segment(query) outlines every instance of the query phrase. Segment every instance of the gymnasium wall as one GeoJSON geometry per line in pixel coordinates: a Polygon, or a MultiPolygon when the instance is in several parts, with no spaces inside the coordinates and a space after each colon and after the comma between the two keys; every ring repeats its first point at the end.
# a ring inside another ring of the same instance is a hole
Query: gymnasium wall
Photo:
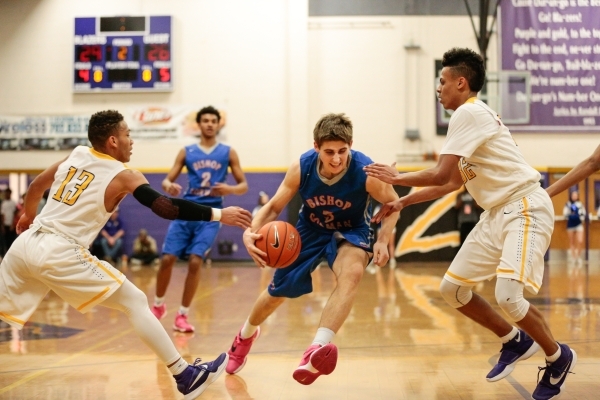
{"type": "MultiPolygon", "coordinates": [[[[183,0],[168,2],[156,0],[107,1],[75,0],[22,0],[0,2],[0,114],[30,115],[88,113],[107,108],[124,110],[141,105],[217,105],[228,112],[227,142],[238,150],[243,166],[251,170],[263,168],[284,168],[310,145],[312,128],[321,115],[328,112],[346,112],[355,124],[355,146],[378,161],[393,162],[401,152],[439,152],[444,138],[435,134],[435,102],[434,63],[450,46],[476,47],[476,40],[465,9],[461,15],[342,16],[309,17],[309,0],[229,0],[225,1],[183,0]],[[176,89],[171,93],[75,94],[71,92],[74,17],[125,15],[171,15],[173,19],[173,75],[176,89]],[[404,140],[405,129],[418,129],[422,138],[419,143],[404,140]],[[420,46],[418,50],[405,50],[406,45],[420,46]]],[[[516,134],[516,139],[527,160],[536,167],[572,166],[598,144],[599,134],[516,134]]],[[[130,166],[152,171],[168,169],[181,144],[138,140],[130,166]]],[[[0,169],[41,169],[64,154],[53,152],[1,152],[0,169]]],[[[493,34],[489,52],[489,70],[495,70],[497,63],[497,36],[493,34]]]]}

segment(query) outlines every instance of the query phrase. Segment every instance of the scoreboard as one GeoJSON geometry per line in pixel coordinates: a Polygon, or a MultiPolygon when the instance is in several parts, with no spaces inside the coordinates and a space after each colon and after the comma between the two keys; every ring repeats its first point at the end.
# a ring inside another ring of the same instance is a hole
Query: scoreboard
{"type": "Polygon", "coordinates": [[[171,16],[128,16],[126,17],[103,17],[75,18],[74,55],[74,78],[73,91],[93,93],[102,92],[124,92],[139,91],[162,92],[172,91],[171,16]]]}

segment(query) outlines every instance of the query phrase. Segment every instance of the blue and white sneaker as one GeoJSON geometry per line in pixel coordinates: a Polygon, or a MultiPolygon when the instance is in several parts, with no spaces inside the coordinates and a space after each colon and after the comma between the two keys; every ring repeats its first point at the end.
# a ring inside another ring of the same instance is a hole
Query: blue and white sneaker
{"type": "Polygon", "coordinates": [[[520,329],[516,336],[508,342],[503,344],[500,353],[497,363],[487,375],[485,379],[489,382],[496,382],[508,376],[514,369],[517,362],[528,359],[540,349],[540,347],[529,335],[520,329]]]}
{"type": "Polygon", "coordinates": [[[213,361],[201,363],[201,359],[197,358],[193,365],[189,365],[182,373],[174,377],[177,383],[177,388],[184,396],[184,400],[196,399],[210,384],[216,380],[225,369],[229,358],[227,353],[223,353],[213,361]]]}
{"type": "Polygon", "coordinates": [[[559,344],[561,351],[561,356],[555,362],[547,363],[546,367],[538,367],[540,372],[544,369],[544,374],[541,380],[539,380],[539,371],[538,374],[538,384],[531,397],[536,400],[547,400],[556,398],[560,395],[561,391],[564,387],[564,382],[568,374],[571,373],[577,361],[577,355],[575,351],[571,349],[565,344],[559,344]]]}

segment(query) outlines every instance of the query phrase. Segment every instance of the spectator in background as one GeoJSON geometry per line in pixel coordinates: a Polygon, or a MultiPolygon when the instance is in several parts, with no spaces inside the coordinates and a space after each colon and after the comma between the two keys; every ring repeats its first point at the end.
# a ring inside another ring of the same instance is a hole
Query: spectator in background
{"type": "Polygon", "coordinates": [[[253,218],[259,210],[269,201],[270,197],[266,192],[262,191],[259,192],[258,202],[257,206],[253,209],[252,214],[253,218]]]}
{"type": "Polygon", "coordinates": [[[563,210],[563,214],[567,221],[567,233],[569,240],[569,261],[580,261],[580,258],[583,245],[583,226],[582,222],[585,217],[586,211],[583,205],[579,199],[578,191],[575,190],[570,193],[570,198],[565,205],[563,210]]]}
{"type": "Polygon", "coordinates": [[[14,227],[14,221],[17,210],[17,203],[11,199],[12,192],[10,188],[7,188],[4,193],[4,199],[0,207],[0,215],[1,213],[3,218],[4,240],[4,251],[8,251],[16,237],[16,231],[14,227]]]}
{"type": "Polygon", "coordinates": [[[131,257],[130,257],[132,265],[131,270],[136,271],[140,269],[142,265],[149,265],[153,263],[158,266],[158,256],[156,240],[148,235],[147,229],[141,229],[133,244],[133,251],[131,257]]]}
{"type": "Polygon", "coordinates": [[[122,254],[121,248],[122,250],[123,239],[122,239],[125,234],[124,226],[122,221],[119,217],[119,211],[117,207],[100,233],[101,238],[100,241],[104,256],[104,260],[107,261],[113,265],[117,265],[115,260],[122,254]]]}
{"type": "Polygon", "coordinates": [[[475,226],[479,220],[481,212],[481,209],[474,199],[465,187],[461,193],[457,195],[455,208],[458,210],[458,227],[460,234],[460,246],[462,246],[468,235],[475,226]]]}

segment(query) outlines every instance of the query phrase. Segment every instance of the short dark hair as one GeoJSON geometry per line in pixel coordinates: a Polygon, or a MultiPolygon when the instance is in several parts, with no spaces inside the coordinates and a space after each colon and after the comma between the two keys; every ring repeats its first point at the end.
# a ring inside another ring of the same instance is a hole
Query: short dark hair
{"type": "Polygon", "coordinates": [[[119,123],[123,121],[124,117],[118,111],[112,110],[106,110],[95,113],[91,116],[88,127],[88,138],[93,147],[103,147],[106,141],[118,127],[119,123]]]}
{"type": "Polygon", "coordinates": [[[203,114],[212,114],[216,116],[217,117],[217,121],[220,121],[221,116],[218,110],[212,106],[208,106],[203,108],[197,113],[196,118],[196,122],[199,123],[203,114]]]}
{"type": "Polygon", "coordinates": [[[457,75],[465,78],[469,84],[470,89],[475,92],[479,92],[482,88],[484,84],[486,75],[484,61],[481,55],[468,48],[459,48],[455,47],[444,53],[441,66],[450,68],[455,76],[457,75]]]}

